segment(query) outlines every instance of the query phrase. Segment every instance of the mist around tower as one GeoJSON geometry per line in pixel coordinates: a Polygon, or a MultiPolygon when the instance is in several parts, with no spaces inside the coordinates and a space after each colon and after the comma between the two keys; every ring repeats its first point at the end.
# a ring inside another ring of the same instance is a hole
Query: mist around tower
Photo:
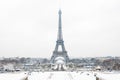
{"type": "Polygon", "coordinates": [[[120,18],[120,5],[119,7],[120,1],[118,0],[54,0],[56,1],[50,0],[1,0],[0,3],[0,80],[120,80],[120,48],[119,50],[120,44],[120,26],[120,22],[119,24],[120,18]]]}

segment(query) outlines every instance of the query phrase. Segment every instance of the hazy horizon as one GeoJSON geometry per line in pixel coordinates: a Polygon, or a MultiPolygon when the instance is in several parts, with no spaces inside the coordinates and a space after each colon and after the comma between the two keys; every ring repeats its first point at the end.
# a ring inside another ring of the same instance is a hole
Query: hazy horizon
{"type": "Polygon", "coordinates": [[[65,45],[66,51],[67,51],[69,56],[72,57],[84,57],[89,56],[87,57],[106,56],[120,56],[120,5],[120,1],[118,0],[76,0],[72,1],[68,0],[51,0],[53,1],[47,0],[1,0],[0,3],[0,57],[11,57],[15,56],[15,57],[19,56],[20,57],[37,57],[50,58],[55,48],[57,38],[58,20],[58,15],[59,5],[61,5],[62,15],[62,19],[63,37],[65,45]]]}
{"type": "MultiPolygon", "coordinates": [[[[70,59],[74,59],[83,58],[110,58],[110,57],[114,58],[117,57],[115,58],[119,57],[120,59],[120,56],[93,56],[95,57],[89,56],[91,57],[88,56],[76,57],[69,56],[70,59]]],[[[44,58],[48,59],[51,59],[51,55],[50,57],[35,57],[23,56],[16,56],[6,57],[2,56],[4,57],[0,57],[0,59],[7,58],[39,58],[43,59],[41,58],[46,59],[44,58]]]]}

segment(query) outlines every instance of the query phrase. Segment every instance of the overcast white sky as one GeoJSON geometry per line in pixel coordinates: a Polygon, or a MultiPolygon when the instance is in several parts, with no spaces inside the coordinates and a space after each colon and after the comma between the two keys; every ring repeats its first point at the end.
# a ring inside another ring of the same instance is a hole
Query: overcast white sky
{"type": "Polygon", "coordinates": [[[50,58],[55,47],[56,43],[57,36],[58,22],[58,12],[59,6],[61,3],[62,13],[63,36],[65,43],[65,47],[68,52],[69,57],[84,57],[105,56],[120,56],[120,0],[60,0],[62,1],[56,0],[0,0],[0,57],[11,57],[16,56],[23,57],[45,57],[50,58]]]}

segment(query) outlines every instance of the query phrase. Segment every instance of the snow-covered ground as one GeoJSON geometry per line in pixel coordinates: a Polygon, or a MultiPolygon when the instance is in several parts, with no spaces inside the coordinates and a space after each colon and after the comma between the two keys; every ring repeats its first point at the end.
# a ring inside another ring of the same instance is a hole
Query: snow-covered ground
{"type": "Polygon", "coordinates": [[[28,76],[26,72],[21,72],[19,73],[1,73],[0,76],[0,80],[25,80],[28,76]]]}
{"type": "Polygon", "coordinates": [[[103,80],[120,80],[120,72],[97,72],[96,74],[98,75],[96,76],[103,80]]]}
{"type": "Polygon", "coordinates": [[[28,77],[28,80],[96,80],[96,76],[100,78],[100,80],[120,80],[120,72],[99,72],[85,71],[81,71],[77,72],[77,71],[72,72],[66,71],[68,72],[64,71],[56,71],[52,72],[32,72],[32,73],[28,75],[26,72],[18,73],[1,73],[0,76],[0,80],[25,80],[26,77],[28,77]]]}
{"type": "Polygon", "coordinates": [[[96,80],[96,77],[99,77],[100,79],[101,80],[120,80],[120,73],[118,72],[94,72],[90,71],[86,72],[88,71],[74,72],[69,72],[60,71],[56,72],[35,72],[31,73],[31,74],[28,78],[28,80],[96,80]]]}
{"type": "Polygon", "coordinates": [[[85,72],[68,72],[62,71],[59,71],[55,72],[35,72],[31,73],[31,74],[28,78],[28,80],[96,80],[95,76],[91,73],[85,72]]]}

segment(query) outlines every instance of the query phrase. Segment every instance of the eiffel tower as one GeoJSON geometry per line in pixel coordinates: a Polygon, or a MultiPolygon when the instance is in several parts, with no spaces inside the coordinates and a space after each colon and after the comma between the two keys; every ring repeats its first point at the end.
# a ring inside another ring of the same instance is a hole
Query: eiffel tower
{"type": "Polygon", "coordinates": [[[59,57],[63,57],[65,61],[66,64],[69,60],[69,58],[66,50],[65,49],[63,38],[62,33],[62,22],[61,17],[62,11],[60,9],[58,13],[59,14],[59,18],[58,31],[58,36],[56,37],[58,37],[56,42],[55,51],[54,49],[53,54],[51,58],[50,63],[53,63],[54,64],[56,58],[59,57]],[[61,51],[59,51],[59,48],[61,48],[61,51]]]}

